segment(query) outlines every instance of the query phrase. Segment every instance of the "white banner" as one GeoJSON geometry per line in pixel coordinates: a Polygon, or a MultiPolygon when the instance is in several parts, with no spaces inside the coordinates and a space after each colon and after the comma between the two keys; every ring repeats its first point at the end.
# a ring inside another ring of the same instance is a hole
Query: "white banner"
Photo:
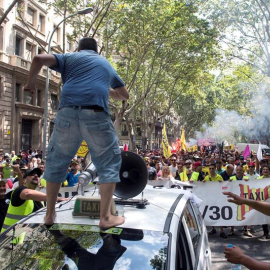
{"type": "Polygon", "coordinates": [[[202,200],[202,204],[200,206],[200,210],[204,218],[205,224],[208,226],[232,226],[253,225],[270,224],[270,217],[262,214],[246,205],[239,206],[226,200],[229,199],[222,193],[225,191],[233,192],[239,196],[255,200],[266,201],[270,201],[270,179],[260,179],[256,180],[245,181],[243,180],[239,181],[209,182],[195,182],[191,191],[202,200]]]}

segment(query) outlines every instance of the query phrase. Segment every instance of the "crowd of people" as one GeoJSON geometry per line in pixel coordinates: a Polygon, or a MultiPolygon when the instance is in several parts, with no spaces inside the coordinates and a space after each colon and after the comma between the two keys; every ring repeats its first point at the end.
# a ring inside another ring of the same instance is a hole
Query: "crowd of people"
{"type": "MultiPolygon", "coordinates": [[[[139,151],[139,155],[144,159],[148,170],[149,183],[153,183],[153,181],[158,180],[164,181],[164,186],[168,187],[173,186],[179,181],[193,183],[197,181],[205,182],[216,181],[235,181],[242,180],[246,181],[255,179],[270,178],[270,157],[264,155],[260,162],[257,158],[257,154],[252,152],[250,156],[245,157],[235,149],[225,150],[221,153],[219,148],[201,151],[189,152],[181,151],[172,154],[169,158],[165,158],[161,150],[145,151],[139,151]]],[[[244,235],[250,237],[256,232],[254,226],[248,227],[244,225],[244,235]]],[[[220,236],[225,239],[235,234],[234,228],[232,226],[227,236],[225,233],[222,226],[220,229],[220,236]]],[[[270,239],[269,231],[267,223],[262,225],[265,239],[270,239]]],[[[213,227],[209,234],[210,235],[216,234],[217,230],[213,227]]]]}

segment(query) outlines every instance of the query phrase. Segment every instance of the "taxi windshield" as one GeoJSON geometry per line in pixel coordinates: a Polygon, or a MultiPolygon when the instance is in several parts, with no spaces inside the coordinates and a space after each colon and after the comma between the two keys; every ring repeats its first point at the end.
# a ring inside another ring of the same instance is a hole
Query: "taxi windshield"
{"type": "Polygon", "coordinates": [[[94,269],[119,269],[123,270],[128,269],[165,269],[167,257],[168,235],[161,232],[123,228],[115,228],[107,230],[106,233],[100,233],[98,226],[86,225],[56,224],[49,228],[41,224],[18,224],[4,235],[1,236],[0,243],[0,261],[1,269],[37,269],[41,270],[50,269],[94,269]]]}

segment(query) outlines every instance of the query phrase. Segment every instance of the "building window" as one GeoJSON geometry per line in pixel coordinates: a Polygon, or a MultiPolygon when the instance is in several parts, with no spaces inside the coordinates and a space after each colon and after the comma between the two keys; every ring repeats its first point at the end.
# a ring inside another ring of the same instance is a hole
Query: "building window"
{"type": "MultiPolygon", "coordinates": [[[[57,29],[56,29],[54,34],[53,37],[53,41],[56,43],[60,43],[61,41],[61,30],[58,26],[57,29]]],[[[55,29],[56,25],[55,26],[54,24],[53,29],[55,29]]]]}
{"type": "Polygon", "coordinates": [[[3,37],[4,39],[3,31],[3,27],[0,26],[0,49],[2,52],[3,48],[3,37]]]}
{"type": "Polygon", "coordinates": [[[39,23],[38,30],[43,33],[45,32],[45,16],[41,15],[39,17],[39,23]]]}
{"type": "Polygon", "coordinates": [[[69,41],[67,41],[67,46],[66,47],[68,51],[71,51],[71,42],[69,41]]]}
{"type": "Polygon", "coordinates": [[[141,130],[141,126],[140,125],[136,125],[136,134],[139,136],[143,135],[140,133],[142,133],[141,130]]]}
{"type": "Polygon", "coordinates": [[[15,55],[20,56],[22,56],[22,40],[23,42],[22,38],[21,38],[18,36],[16,36],[15,45],[15,55]]]}
{"type": "Polygon", "coordinates": [[[126,126],[126,124],[122,124],[121,127],[121,135],[124,136],[128,136],[127,124],[126,126]]]}
{"type": "Polygon", "coordinates": [[[42,91],[41,90],[37,90],[37,106],[41,107],[41,102],[42,98],[41,94],[42,96],[42,91]]]}
{"type": "Polygon", "coordinates": [[[52,110],[56,111],[58,108],[58,100],[57,95],[53,94],[51,94],[51,106],[52,110]]]}
{"type": "Polygon", "coordinates": [[[15,90],[15,100],[16,102],[20,102],[20,96],[21,84],[16,83],[15,90]]]}
{"type": "Polygon", "coordinates": [[[28,91],[24,91],[24,104],[33,105],[33,94],[32,93],[28,91]]]}
{"type": "Polygon", "coordinates": [[[4,90],[4,77],[0,76],[0,99],[2,97],[4,90]]]}
{"type": "Polygon", "coordinates": [[[34,26],[34,18],[35,12],[32,8],[28,7],[27,9],[27,13],[26,20],[30,25],[34,26]]]}
{"type": "Polygon", "coordinates": [[[25,51],[26,55],[26,60],[31,61],[33,59],[34,53],[33,54],[34,50],[34,46],[32,44],[28,43],[26,43],[26,53],[25,51]]]}

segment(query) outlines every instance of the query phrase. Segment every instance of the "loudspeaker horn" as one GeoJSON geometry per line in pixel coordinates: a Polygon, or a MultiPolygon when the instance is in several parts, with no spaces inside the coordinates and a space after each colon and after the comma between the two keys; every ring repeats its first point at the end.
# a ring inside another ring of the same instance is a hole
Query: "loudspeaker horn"
{"type": "Polygon", "coordinates": [[[121,151],[122,161],[122,165],[120,171],[120,176],[121,182],[117,183],[114,194],[116,196],[123,199],[128,199],[136,196],[141,193],[144,189],[147,183],[148,175],[148,171],[145,163],[143,159],[138,155],[132,152],[128,151],[121,151]]]}
{"type": "MultiPolygon", "coordinates": [[[[122,159],[122,163],[120,171],[120,176],[121,182],[117,183],[115,188],[114,195],[120,198],[124,199],[128,199],[136,196],[142,192],[145,187],[147,183],[148,175],[148,170],[144,161],[140,156],[132,152],[128,151],[122,151],[121,154],[122,159]]],[[[85,169],[79,177],[79,183],[82,189],[82,195],[83,193],[83,187],[87,185],[90,182],[94,182],[97,176],[96,169],[91,160],[90,153],[88,152],[85,158],[86,162],[85,169]]]]}

